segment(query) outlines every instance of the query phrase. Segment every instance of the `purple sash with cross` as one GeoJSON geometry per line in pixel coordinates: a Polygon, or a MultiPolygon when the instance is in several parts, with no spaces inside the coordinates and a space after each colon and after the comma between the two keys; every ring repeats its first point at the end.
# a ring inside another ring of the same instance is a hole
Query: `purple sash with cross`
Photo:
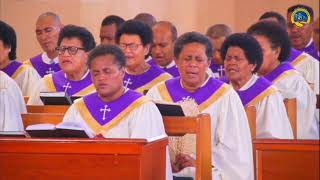
{"type": "Polygon", "coordinates": [[[138,75],[131,75],[127,73],[125,73],[124,80],[124,86],[130,89],[135,90],[138,88],[143,86],[147,84],[165,72],[158,67],[156,66],[150,66],[149,70],[148,70],[142,74],[138,75]]]}
{"type": "Polygon", "coordinates": [[[262,93],[271,86],[272,86],[272,83],[265,78],[263,77],[259,77],[259,78],[252,86],[245,90],[237,91],[238,94],[241,100],[243,105],[246,106],[250,102],[256,97],[262,93]]]}
{"type": "Polygon", "coordinates": [[[211,60],[211,62],[210,69],[211,69],[213,73],[218,75],[218,79],[224,76],[225,76],[225,72],[224,65],[221,65],[214,63],[214,60],[211,60]]]}
{"type": "Polygon", "coordinates": [[[205,85],[201,87],[197,90],[195,92],[191,93],[185,90],[181,85],[180,81],[181,77],[175,77],[177,78],[170,79],[166,81],[165,82],[166,87],[173,101],[173,102],[177,102],[186,100],[190,99],[194,99],[198,105],[202,104],[205,101],[221,87],[224,83],[218,80],[211,77],[209,79],[205,85]]]}
{"type": "Polygon", "coordinates": [[[289,63],[283,63],[281,64],[272,71],[266,75],[264,77],[271,82],[272,82],[278,77],[285,72],[290,70],[294,70],[293,66],[289,63]]]}
{"type": "Polygon", "coordinates": [[[43,62],[43,60],[41,56],[43,54],[40,54],[30,59],[30,61],[32,65],[36,70],[41,77],[43,77],[47,74],[52,74],[52,73],[60,71],[61,69],[58,63],[46,64],[48,63],[43,62]]]}
{"type": "Polygon", "coordinates": [[[95,120],[102,126],[106,124],[112,120],[118,115],[131,105],[134,101],[143,96],[143,95],[139,93],[132,90],[129,90],[122,95],[122,96],[115,100],[110,102],[106,103],[99,97],[98,93],[93,93],[84,97],[83,98],[84,101],[90,113],[95,120]]]}
{"type": "Polygon", "coordinates": [[[9,76],[12,77],[12,76],[16,71],[22,64],[23,63],[16,61],[18,60],[13,60],[15,61],[11,61],[9,65],[8,65],[4,68],[1,70],[4,72],[9,76]]]}
{"type": "Polygon", "coordinates": [[[65,77],[65,74],[62,70],[52,74],[52,79],[56,88],[57,92],[65,92],[70,96],[74,95],[75,94],[85,88],[92,84],[91,77],[90,73],[88,73],[84,79],[78,81],[74,81],[70,80],[65,77]]]}
{"type": "Polygon", "coordinates": [[[165,68],[159,67],[156,63],[154,59],[152,59],[147,62],[147,63],[151,65],[151,66],[155,66],[160,68],[164,71],[168,73],[174,77],[180,76],[177,66],[175,65],[169,68],[165,68]]]}

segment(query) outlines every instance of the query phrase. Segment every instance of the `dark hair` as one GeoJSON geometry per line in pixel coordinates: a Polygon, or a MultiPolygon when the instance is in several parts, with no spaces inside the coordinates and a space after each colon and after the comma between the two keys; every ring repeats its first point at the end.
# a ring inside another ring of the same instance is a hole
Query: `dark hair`
{"type": "Polygon", "coordinates": [[[153,42],[153,34],[151,28],[147,25],[139,21],[135,20],[129,20],[125,22],[119,27],[119,28],[116,33],[116,40],[117,44],[119,44],[120,38],[123,34],[136,35],[138,35],[139,36],[141,41],[144,46],[153,42]]]}
{"type": "Polygon", "coordinates": [[[257,23],[252,25],[247,31],[250,35],[259,35],[263,36],[267,38],[271,44],[271,48],[278,48],[278,46],[281,50],[278,59],[281,62],[285,61],[289,57],[291,50],[291,45],[290,40],[288,34],[285,29],[281,27],[278,23],[270,21],[261,21],[257,23]]]}
{"type": "Polygon", "coordinates": [[[232,33],[232,31],[230,27],[224,24],[216,24],[208,28],[207,33],[206,31],[206,35],[212,38],[227,37],[231,35],[232,33]]]}
{"type": "Polygon", "coordinates": [[[255,64],[256,66],[253,72],[253,73],[257,72],[260,68],[262,64],[263,60],[263,52],[261,47],[256,39],[250,35],[246,33],[235,33],[228,37],[224,42],[221,49],[221,56],[224,61],[229,47],[237,47],[241,48],[244,52],[245,56],[249,63],[250,64],[255,64]]]}
{"type": "Polygon", "coordinates": [[[312,8],[306,5],[300,4],[296,4],[298,5],[294,5],[288,8],[287,13],[287,14],[292,13],[295,9],[299,8],[303,8],[307,10],[309,13],[311,17],[311,20],[315,19],[314,18],[314,13],[312,8]]]}
{"type": "Polygon", "coordinates": [[[83,27],[72,25],[68,25],[64,27],[63,28],[60,32],[58,41],[58,45],[59,47],[61,43],[64,38],[78,38],[82,43],[82,45],[86,52],[87,52],[93,49],[96,45],[93,35],[87,29],[83,27]]]}
{"type": "Polygon", "coordinates": [[[278,23],[284,28],[288,27],[287,26],[286,19],[280,14],[276,12],[270,11],[269,12],[265,12],[262,16],[260,16],[259,20],[261,20],[269,18],[276,18],[278,23]]]}
{"type": "Polygon", "coordinates": [[[15,30],[9,25],[6,23],[0,20],[0,39],[3,43],[4,47],[8,48],[12,49],[11,50],[8,55],[10,60],[14,60],[16,59],[16,55],[17,41],[15,30]]]}
{"type": "Polygon", "coordinates": [[[133,19],[141,22],[147,25],[151,28],[157,23],[157,20],[156,19],[152,14],[148,13],[140,13],[136,15],[133,19]]]}
{"type": "Polygon", "coordinates": [[[121,24],[125,22],[126,21],[122,18],[118,16],[114,15],[110,15],[110,16],[105,17],[102,22],[101,25],[102,26],[110,25],[115,24],[117,29],[118,29],[121,24]]]}
{"type": "Polygon", "coordinates": [[[98,57],[107,55],[111,55],[114,57],[114,61],[119,67],[120,68],[124,67],[126,64],[126,60],[125,56],[123,52],[118,46],[114,45],[98,45],[97,47],[92,50],[89,54],[87,64],[89,68],[91,68],[92,62],[98,57]]]}
{"type": "Polygon", "coordinates": [[[174,55],[177,60],[183,48],[186,44],[195,43],[199,43],[205,46],[205,51],[209,61],[211,61],[212,53],[212,45],[209,39],[204,35],[200,33],[196,32],[189,32],[182,34],[176,41],[174,45],[174,55]]]}

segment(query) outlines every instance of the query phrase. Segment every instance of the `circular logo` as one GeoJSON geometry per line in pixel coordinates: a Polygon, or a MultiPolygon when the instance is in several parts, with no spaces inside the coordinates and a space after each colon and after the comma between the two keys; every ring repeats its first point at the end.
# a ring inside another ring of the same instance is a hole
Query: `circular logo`
{"type": "Polygon", "coordinates": [[[305,25],[305,24],[309,24],[311,20],[311,17],[309,12],[304,8],[296,8],[291,15],[291,22],[297,26],[297,27],[301,27],[305,25]]]}

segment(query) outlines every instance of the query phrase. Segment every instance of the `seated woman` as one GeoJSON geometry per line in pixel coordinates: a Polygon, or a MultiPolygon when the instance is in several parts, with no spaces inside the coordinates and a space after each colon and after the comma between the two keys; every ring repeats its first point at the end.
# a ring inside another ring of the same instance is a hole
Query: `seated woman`
{"type": "Polygon", "coordinates": [[[24,96],[31,96],[34,91],[34,84],[38,83],[40,77],[36,70],[32,67],[28,65],[25,65],[17,60],[16,59],[16,49],[17,45],[16,36],[15,30],[9,25],[2,21],[0,21],[0,49],[1,53],[0,60],[0,70],[4,72],[13,79],[14,79],[21,90],[24,96]]]}
{"type": "Polygon", "coordinates": [[[4,72],[0,71],[0,125],[0,131],[23,131],[23,125],[21,117],[21,113],[27,113],[23,97],[21,91],[15,81],[8,76],[4,72]]]}
{"type": "Polygon", "coordinates": [[[223,59],[227,77],[234,89],[237,91],[244,106],[255,106],[257,114],[256,115],[256,138],[271,138],[292,139],[293,135],[290,123],[286,111],[282,96],[276,87],[264,77],[259,77],[255,74],[259,69],[263,60],[263,55],[262,50],[258,42],[250,35],[243,33],[238,33],[227,38],[222,47],[221,54],[223,59]]]}
{"type": "Polygon", "coordinates": [[[288,58],[291,48],[290,41],[287,33],[278,23],[267,21],[262,21],[253,25],[248,29],[248,33],[254,36],[254,37],[259,43],[263,50],[263,63],[258,73],[273,83],[280,91],[284,98],[297,98],[297,135],[298,139],[319,139],[319,123],[315,117],[316,101],[316,96],[301,74],[294,69],[291,64],[283,62],[288,58]]]}

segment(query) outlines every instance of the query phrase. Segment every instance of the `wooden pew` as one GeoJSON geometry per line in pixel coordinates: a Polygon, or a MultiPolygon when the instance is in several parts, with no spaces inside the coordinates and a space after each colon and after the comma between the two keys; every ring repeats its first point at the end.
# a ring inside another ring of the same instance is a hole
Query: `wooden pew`
{"type": "Polygon", "coordinates": [[[65,114],[65,113],[68,109],[71,106],[64,105],[66,106],[62,105],[27,105],[27,112],[30,113],[56,113],[65,114]]]}
{"type": "Polygon", "coordinates": [[[253,142],[253,147],[255,151],[256,155],[256,163],[255,169],[257,177],[257,180],[282,180],[286,179],[295,180],[319,180],[319,140],[295,140],[263,139],[254,139],[253,142]]]}
{"type": "Polygon", "coordinates": [[[29,100],[29,96],[24,96],[23,95],[25,104],[27,104],[28,100],[29,100]]]}
{"type": "Polygon", "coordinates": [[[288,117],[291,125],[294,137],[294,139],[297,139],[297,105],[296,98],[292,98],[294,99],[285,99],[284,102],[287,112],[288,117]]]}
{"type": "Polygon", "coordinates": [[[119,179],[142,180],[165,180],[166,148],[168,142],[167,137],[165,137],[148,143],[145,139],[55,139],[51,138],[49,139],[43,138],[39,139],[31,138],[0,138],[0,179],[10,180],[25,179],[42,179],[51,180],[62,179],[66,180],[73,179],[107,179],[114,180],[119,179]]]}
{"type": "Polygon", "coordinates": [[[248,118],[249,128],[250,126],[251,135],[252,139],[255,138],[256,138],[256,110],[255,106],[249,106],[245,107],[246,114],[248,118]]]}
{"type": "Polygon", "coordinates": [[[166,133],[170,136],[182,136],[188,133],[191,134],[196,134],[196,176],[196,180],[206,180],[212,179],[212,174],[211,151],[211,120],[209,114],[201,114],[195,117],[175,117],[171,116],[163,117],[165,129],[166,133]]]}
{"type": "Polygon", "coordinates": [[[25,114],[21,114],[24,127],[25,128],[30,125],[35,124],[41,124],[46,123],[55,124],[55,125],[63,121],[64,114],[59,114],[45,113],[47,114],[41,113],[27,113],[25,114]]]}

